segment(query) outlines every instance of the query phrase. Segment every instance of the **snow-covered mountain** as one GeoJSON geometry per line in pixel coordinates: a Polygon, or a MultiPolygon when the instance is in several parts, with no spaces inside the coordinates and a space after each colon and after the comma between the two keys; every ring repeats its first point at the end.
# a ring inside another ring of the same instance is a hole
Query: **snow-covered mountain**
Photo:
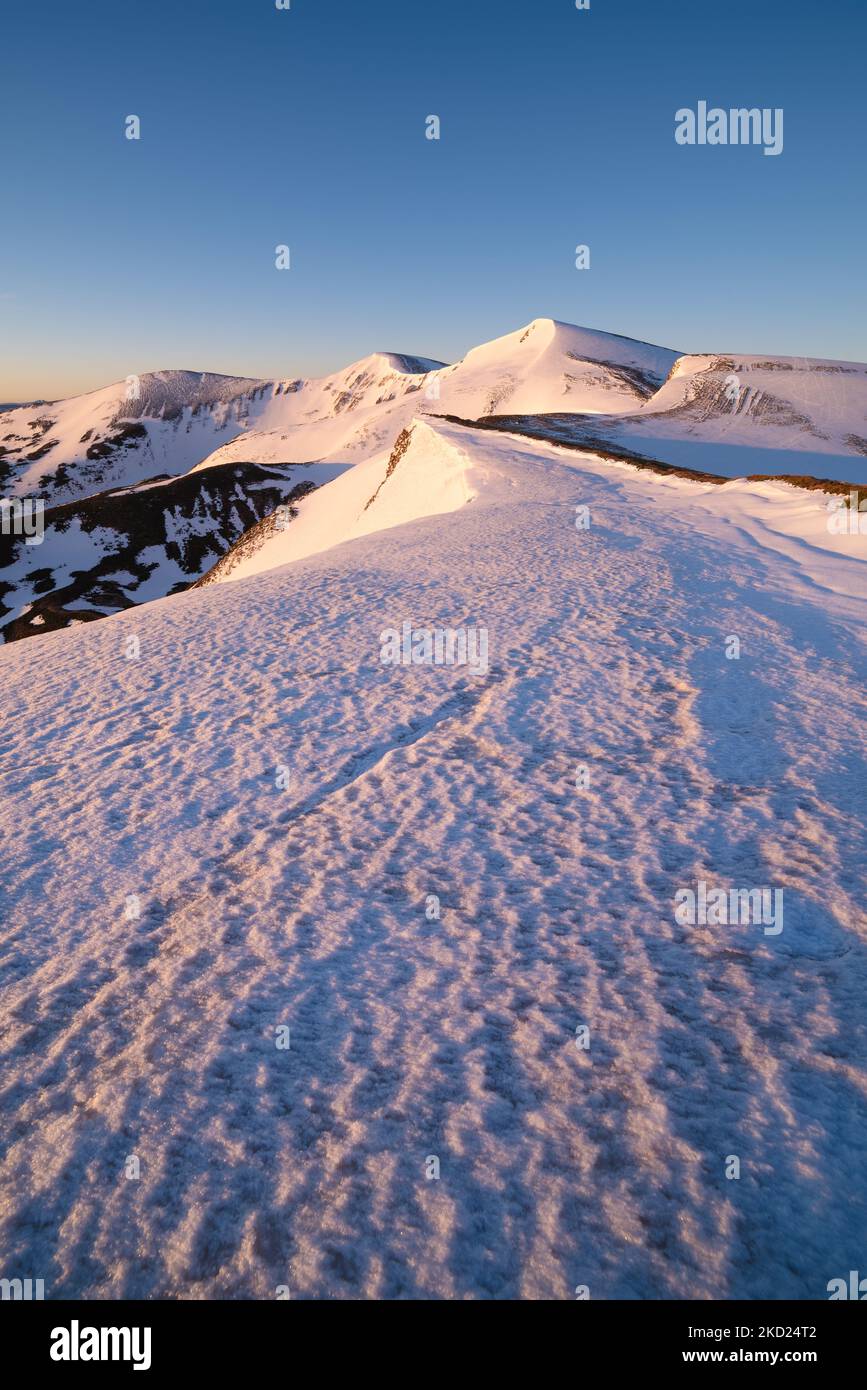
{"type": "Polygon", "coordinates": [[[361,462],[389,447],[414,416],[447,412],[477,419],[508,408],[522,413],[561,410],[591,412],[632,410],[660,386],[678,356],[673,351],[609,334],[583,329],[549,319],[538,319],[521,329],[472,349],[461,361],[449,367],[380,353],[355,364],[341,375],[316,381],[277,384],[249,435],[222,446],[207,462],[211,464],[243,457],[266,461],[313,458],[361,462]],[[416,370],[404,369],[409,360],[416,370]]]}
{"type": "Polygon", "coordinates": [[[488,420],[498,427],[596,447],[600,445],[713,476],[804,476],[858,483],[867,482],[867,366],[861,363],[799,358],[707,355],[678,357],[662,386],[635,410],[593,416],[571,413],[504,413],[488,420]]]}
{"type": "Polygon", "coordinates": [[[472,350],[451,367],[417,356],[380,351],[324,378],[269,380],[182,371],[152,372],[76,398],[0,411],[0,483],[9,497],[42,497],[52,506],[111,488],[225,463],[361,462],[389,448],[413,417],[440,413],[466,419],[551,415],[576,417],[570,427],[614,440],[658,442],[664,453],[692,450],[694,466],[731,475],[725,456],[729,446],[856,458],[867,453],[867,369],[861,364],[818,360],[736,356],[682,357],[672,350],[543,318],[472,350]],[[724,455],[716,471],[707,450],[724,455]]]}
{"type": "Polygon", "coordinates": [[[131,378],[78,397],[0,412],[0,485],[7,496],[41,498],[53,506],[115,486],[130,485],[158,475],[184,473],[213,449],[216,438],[239,433],[266,388],[264,384],[251,379],[185,371],[164,371],[131,378]]]}
{"type": "Polygon", "coordinates": [[[472,350],[451,368],[429,359],[388,352],[375,353],[326,378],[264,381],[183,371],[152,372],[76,398],[0,412],[0,463],[7,495],[41,497],[53,505],[114,486],[131,485],[159,474],[178,475],[197,465],[210,467],[223,462],[295,463],[332,460],[358,462],[389,444],[410,417],[429,409],[479,416],[506,406],[522,412],[566,409],[593,411],[631,409],[661,383],[677,354],[619,337],[541,319],[512,334],[472,350]]]}
{"type": "Polygon", "coordinates": [[[814,359],[728,355],[680,357],[660,390],[649,399],[635,417],[611,421],[612,437],[638,443],[643,437],[656,444],[666,458],[691,454],[693,468],[710,468],[714,455],[723,457],[722,475],[733,476],[732,467],[757,473],[770,458],[769,472],[785,472],[779,456],[786,453],[801,473],[861,482],[867,480],[867,366],[860,363],[814,359]]]}
{"type": "Polygon", "coordinates": [[[867,368],[856,363],[749,356],[680,356],[670,349],[544,318],[471,350],[453,366],[413,355],[380,351],[324,378],[271,380],[179,371],[146,374],[70,400],[37,404],[0,412],[0,470],[8,496],[46,499],[46,542],[32,547],[14,536],[0,536],[0,628],[6,641],[159,597],[194,583],[241,577],[357,537],[462,505],[474,492],[456,440],[436,428],[444,420],[570,445],[614,460],[644,462],[712,477],[764,476],[811,477],[855,484],[867,481],[867,368]],[[288,513],[270,514],[302,484],[325,484],[325,492],[288,513]]]}

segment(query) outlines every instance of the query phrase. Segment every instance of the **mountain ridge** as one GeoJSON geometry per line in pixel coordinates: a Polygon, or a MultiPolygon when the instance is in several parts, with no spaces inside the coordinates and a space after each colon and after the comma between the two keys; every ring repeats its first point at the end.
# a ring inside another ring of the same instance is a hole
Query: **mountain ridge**
{"type": "Polygon", "coordinates": [[[618,463],[630,463],[698,481],[774,476],[832,492],[867,483],[867,365],[829,359],[781,358],[758,354],[685,354],[636,339],[543,317],[471,349],[456,364],[390,350],[374,352],[325,377],[272,379],[174,369],[133,376],[81,396],[0,411],[0,483],[11,496],[41,499],[47,508],[45,548],[6,534],[0,540],[0,628],[6,641],[96,617],[200,583],[212,583],[258,571],[266,554],[279,564],[353,538],[463,506],[472,496],[454,429],[491,429],[618,463]],[[277,540],[268,518],[282,502],[290,502],[291,531],[277,540]],[[390,477],[396,441],[409,439],[408,457],[390,477]],[[299,498],[301,483],[327,488],[321,499],[299,498]]]}

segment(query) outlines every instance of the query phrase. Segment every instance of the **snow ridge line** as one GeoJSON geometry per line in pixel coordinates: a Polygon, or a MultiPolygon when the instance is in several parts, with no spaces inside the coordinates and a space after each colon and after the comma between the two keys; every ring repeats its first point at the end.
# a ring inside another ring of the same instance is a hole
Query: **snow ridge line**
{"type": "Polygon", "coordinates": [[[448,414],[431,414],[430,419],[440,419],[463,428],[483,430],[534,440],[560,448],[597,456],[603,462],[621,464],[671,477],[679,477],[701,484],[725,485],[736,481],[782,483],[804,490],[847,496],[857,494],[858,505],[867,500],[867,485],[818,477],[808,474],[744,474],[740,479],[670,463],[635,452],[619,439],[613,442],[592,433],[592,426],[586,427],[582,418],[559,413],[520,416],[494,415],[471,419],[448,414]]]}
{"type": "Polygon", "coordinates": [[[385,483],[394,471],[398,463],[409,447],[415,425],[411,425],[401,430],[396,439],[395,444],[390,455],[384,477],[374,492],[365,504],[364,511],[368,510],[375,501],[385,483]]]}

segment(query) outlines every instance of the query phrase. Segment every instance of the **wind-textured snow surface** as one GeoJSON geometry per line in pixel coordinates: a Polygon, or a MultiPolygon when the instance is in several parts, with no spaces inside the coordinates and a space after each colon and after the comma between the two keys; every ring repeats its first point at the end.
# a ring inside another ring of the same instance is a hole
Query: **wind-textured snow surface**
{"type": "Polygon", "coordinates": [[[865,854],[865,538],[829,534],[823,496],[776,484],[697,486],[504,436],[441,426],[430,468],[448,468],[455,450],[474,460],[469,501],[446,514],[408,521],[236,582],[211,586],[0,651],[3,711],[2,1019],[0,1243],[5,1274],[45,1277],[48,1297],[271,1297],[283,1285],[296,1297],[570,1298],[584,1284],[593,1298],[825,1298],[827,1281],[863,1264],[867,1230],[862,1178],[867,1150],[865,854]],[[785,889],[784,931],[677,925],[673,895],[697,883],[785,889]],[[401,625],[486,627],[490,668],[382,665],[380,634],[401,625]],[[576,529],[576,506],[590,507],[590,529],[576,529]]]}

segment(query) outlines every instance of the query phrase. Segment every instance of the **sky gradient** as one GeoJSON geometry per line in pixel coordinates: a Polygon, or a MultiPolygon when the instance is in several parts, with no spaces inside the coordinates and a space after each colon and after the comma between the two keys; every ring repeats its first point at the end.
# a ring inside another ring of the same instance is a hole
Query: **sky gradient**
{"type": "Polygon", "coordinates": [[[52,0],[6,12],[0,107],[4,202],[0,231],[0,401],[69,395],[147,370],[180,367],[268,377],[323,374],[379,348],[456,360],[472,345],[546,315],[691,351],[761,352],[867,360],[867,304],[864,264],[867,5],[857,0],[818,6],[805,0],[737,0],[710,8],[688,0],[593,0],[585,13],[570,0],[440,0],[435,6],[396,0],[292,0],[291,11],[277,11],[272,0],[155,0],[143,7],[92,0],[83,8],[52,0]],[[754,147],[682,147],[674,141],[675,111],[704,99],[717,106],[783,107],[784,152],[772,159],[754,147]],[[275,246],[291,246],[292,270],[275,270],[275,246]],[[141,141],[123,136],[128,114],[142,118],[141,141]],[[590,245],[590,270],[574,269],[577,243],[590,245]],[[425,117],[441,118],[441,140],[425,139],[425,117]]]}

